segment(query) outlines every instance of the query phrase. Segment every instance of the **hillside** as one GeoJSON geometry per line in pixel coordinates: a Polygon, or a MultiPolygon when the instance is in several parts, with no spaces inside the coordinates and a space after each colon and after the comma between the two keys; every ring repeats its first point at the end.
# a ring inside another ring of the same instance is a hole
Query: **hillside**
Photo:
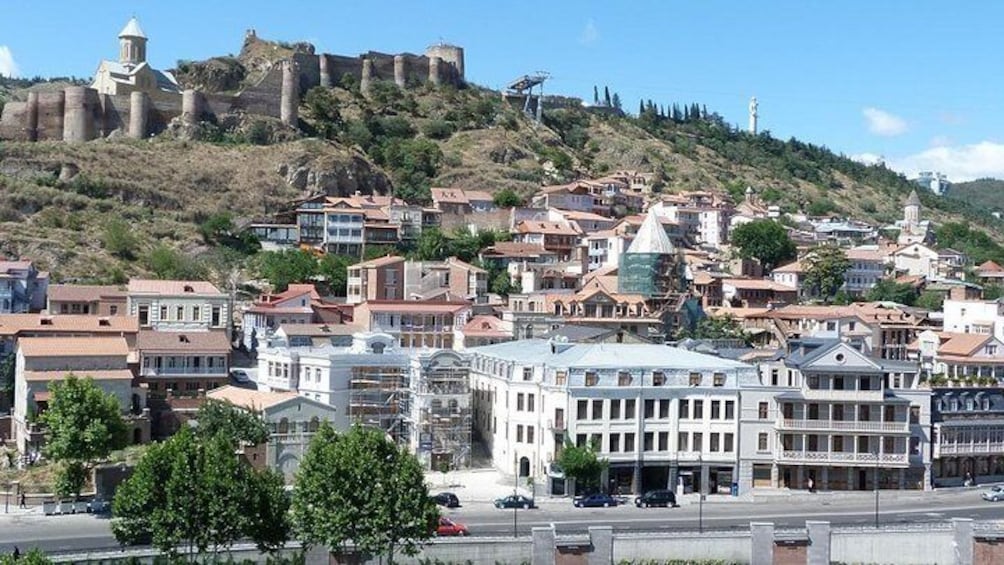
{"type": "MultiPolygon", "coordinates": [[[[566,106],[545,111],[544,124],[536,124],[502,101],[498,93],[472,86],[464,89],[425,86],[404,90],[387,83],[376,83],[367,97],[349,80],[334,89],[313,89],[304,96],[300,111],[303,139],[276,130],[274,121],[241,115],[204,128],[202,141],[180,141],[167,132],[149,141],[105,139],[74,146],[56,142],[0,144],[0,254],[33,257],[58,279],[106,279],[145,272],[144,256],[160,242],[193,254],[203,248],[197,225],[216,212],[231,211],[239,222],[266,217],[291,200],[311,193],[391,192],[413,201],[427,200],[430,185],[497,190],[509,187],[528,197],[540,186],[621,169],[656,172],[658,189],[666,192],[695,189],[727,191],[738,198],[749,184],[762,199],[790,211],[849,216],[884,224],[898,218],[911,185],[905,178],[882,167],[866,166],[817,146],[737,131],[712,113],[695,111],[689,119],[672,119],[651,108],[634,117],[585,107],[566,106]],[[125,219],[137,240],[135,252],[114,257],[102,242],[113,219],[125,219]]],[[[237,60],[185,64],[191,82],[230,90],[261,64],[255,51],[246,49],[237,60]]],[[[1000,224],[983,207],[967,200],[941,199],[923,192],[925,215],[938,221],[957,220],[990,227],[998,239],[1000,224]]],[[[0,90],[17,99],[30,84],[2,83],[0,90]]]]}
{"type": "Polygon", "coordinates": [[[954,183],[948,193],[948,198],[962,202],[968,203],[979,208],[994,211],[1004,211],[1004,181],[996,179],[984,178],[968,182],[954,183]]]}

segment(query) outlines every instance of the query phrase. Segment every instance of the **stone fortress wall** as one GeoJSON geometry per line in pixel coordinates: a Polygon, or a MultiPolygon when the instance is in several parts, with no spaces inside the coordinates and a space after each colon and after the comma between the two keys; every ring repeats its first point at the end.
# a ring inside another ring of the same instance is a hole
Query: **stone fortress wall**
{"type": "Polygon", "coordinates": [[[328,54],[296,53],[290,58],[276,62],[257,83],[234,95],[186,90],[179,94],[155,89],[135,90],[127,95],[108,95],[89,87],[73,86],[59,92],[29,92],[27,100],[7,102],[0,111],[0,139],[26,141],[60,140],[68,142],[80,142],[108,136],[117,131],[139,140],[160,133],[176,118],[180,117],[183,123],[190,125],[228,113],[239,112],[278,118],[286,125],[295,128],[298,120],[297,110],[302,93],[316,86],[330,87],[339,85],[346,74],[355,77],[364,93],[374,81],[394,81],[401,89],[424,83],[461,85],[464,81],[464,53],[462,47],[440,44],[430,46],[422,56],[408,53],[393,55],[372,51],[357,57],[328,54]]]}

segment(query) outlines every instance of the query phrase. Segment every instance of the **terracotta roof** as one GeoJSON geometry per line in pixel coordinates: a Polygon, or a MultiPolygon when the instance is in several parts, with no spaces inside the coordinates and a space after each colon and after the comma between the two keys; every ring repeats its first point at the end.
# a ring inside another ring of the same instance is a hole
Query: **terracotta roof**
{"type": "Polygon", "coordinates": [[[485,253],[508,257],[534,257],[546,255],[555,255],[555,252],[544,249],[541,245],[531,243],[517,242],[498,242],[484,250],[485,253]]]}
{"type": "Polygon", "coordinates": [[[79,357],[96,356],[127,356],[130,350],[124,337],[31,337],[18,339],[18,348],[25,357],[56,357],[75,356],[79,357]]]}
{"type": "Polygon", "coordinates": [[[938,351],[938,355],[951,355],[967,357],[972,355],[988,341],[994,338],[989,334],[970,334],[947,332],[942,332],[938,334],[941,341],[938,351]]]}
{"type": "Polygon", "coordinates": [[[479,315],[473,317],[462,329],[464,336],[491,336],[508,337],[510,333],[501,329],[501,320],[493,316],[483,315],[479,315]]]}
{"type": "Polygon", "coordinates": [[[350,268],[354,267],[371,268],[380,267],[393,264],[401,263],[405,261],[404,257],[393,255],[386,255],[388,256],[381,257],[358,263],[354,265],[350,266],[350,268]]]}
{"type": "Polygon", "coordinates": [[[208,281],[157,280],[145,279],[131,279],[128,284],[128,294],[187,295],[213,295],[226,296],[208,281]]]}
{"type": "Polygon", "coordinates": [[[723,280],[723,285],[730,285],[738,289],[767,290],[778,292],[796,292],[795,288],[780,284],[770,280],[758,279],[744,279],[732,278],[723,280]]]}
{"type": "Polygon", "coordinates": [[[845,254],[847,258],[852,260],[873,261],[885,261],[889,255],[888,252],[877,246],[858,246],[847,250],[845,254]]]}
{"type": "Polygon", "coordinates": [[[465,192],[468,200],[473,201],[494,201],[494,196],[486,191],[476,190],[466,190],[465,192]]]}
{"type": "Polygon", "coordinates": [[[55,333],[59,334],[74,333],[114,334],[133,333],[138,331],[138,319],[130,316],[102,316],[67,314],[54,315],[44,314],[5,314],[0,316],[0,336],[15,336],[23,334],[30,334],[55,333]]]}
{"type": "Polygon", "coordinates": [[[365,307],[372,312],[402,312],[406,313],[421,312],[449,312],[454,313],[471,307],[471,304],[467,302],[435,302],[431,301],[427,302],[419,301],[396,300],[392,301],[368,301],[355,308],[365,307]]]}
{"type": "Polygon", "coordinates": [[[96,301],[103,298],[119,298],[123,299],[127,296],[125,288],[119,286],[103,285],[52,285],[48,287],[47,293],[49,300],[60,302],[87,302],[96,301]]]}
{"type": "Polygon", "coordinates": [[[14,261],[4,260],[0,260],[0,271],[5,273],[14,270],[25,270],[30,268],[32,264],[31,261],[25,260],[14,261]]]}
{"type": "Polygon", "coordinates": [[[266,392],[227,385],[212,390],[206,393],[206,398],[230,403],[236,406],[252,410],[263,410],[298,397],[295,392],[266,392]]]}
{"type": "Polygon", "coordinates": [[[467,269],[475,273],[487,273],[487,271],[476,266],[461,260],[455,256],[447,258],[447,263],[454,265],[461,268],[467,269]]]}
{"type": "Polygon", "coordinates": [[[519,233],[538,233],[554,235],[579,235],[579,231],[567,224],[561,222],[537,221],[524,220],[518,223],[515,229],[519,233]]]}
{"type": "MultiPolygon", "coordinates": [[[[72,374],[79,377],[90,377],[95,380],[132,380],[134,377],[132,372],[128,369],[105,369],[103,370],[72,370],[50,371],[23,371],[23,375],[26,381],[43,382],[47,382],[60,381],[65,379],[67,375],[72,374]]],[[[36,395],[36,400],[45,400],[49,397],[41,398],[36,395]]]]}
{"type": "Polygon", "coordinates": [[[224,330],[202,331],[169,331],[141,330],[138,335],[136,349],[142,352],[168,352],[228,354],[232,348],[224,330]]]}
{"type": "Polygon", "coordinates": [[[723,317],[730,316],[737,319],[754,318],[762,317],[772,311],[766,308],[719,307],[717,308],[710,308],[708,311],[710,316],[717,317],[723,317]]]}
{"type": "Polygon", "coordinates": [[[982,264],[977,267],[978,274],[993,273],[1000,273],[1004,272],[1004,268],[992,260],[988,260],[982,264]]]}
{"type": "Polygon", "coordinates": [[[468,204],[469,200],[467,195],[464,190],[451,188],[431,188],[430,191],[432,200],[435,202],[462,204],[468,204]]]}
{"type": "Polygon", "coordinates": [[[788,305],[774,309],[765,314],[766,317],[781,319],[830,319],[854,316],[854,311],[849,307],[844,306],[804,305],[796,305],[788,305]]]}
{"type": "Polygon", "coordinates": [[[771,273],[801,273],[806,271],[800,261],[795,261],[787,264],[776,268],[771,273]]]}

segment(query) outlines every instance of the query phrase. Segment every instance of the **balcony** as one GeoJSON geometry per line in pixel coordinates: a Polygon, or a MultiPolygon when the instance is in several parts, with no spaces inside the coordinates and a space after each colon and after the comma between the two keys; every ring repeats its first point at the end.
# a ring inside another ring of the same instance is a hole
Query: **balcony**
{"type": "Polygon", "coordinates": [[[886,465],[909,466],[908,454],[886,454],[838,452],[802,451],[792,451],[784,450],[778,459],[780,463],[820,464],[845,466],[850,465],[875,466],[886,465]]]}
{"type": "Polygon", "coordinates": [[[792,430],[846,432],[885,433],[896,433],[909,434],[909,422],[864,421],[844,420],[798,419],[779,419],[776,426],[780,430],[792,430]]]}
{"type": "Polygon", "coordinates": [[[1004,443],[996,442],[973,442],[971,443],[948,443],[935,445],[934,452],[934,457],[951,456],[992,455],[997,455],[1004,454],[1004,443]]]}
{"type": "Polygon", "coordinates": [[[838,401],[860,401],[881,402],[885,396],[883,390],[845,390],[815,389],[807,388],[803,390],[804,397],[811,400],[838,401]]]}
{"type": "Polygon", "coordinates": [[[557,420],[548,420],[548,429],[555,431],[565,431],[566,427],[565,421],[562,419],[557,420]]]}
{"type": "Polygon", "coordinates": [[[229,371],[224,367],[162,367],[158,368],[150,367],[142,368],[141,375],[145,377],[192,375],[209,375],[218,376],[222,378],[227,377],[229,371]]]}

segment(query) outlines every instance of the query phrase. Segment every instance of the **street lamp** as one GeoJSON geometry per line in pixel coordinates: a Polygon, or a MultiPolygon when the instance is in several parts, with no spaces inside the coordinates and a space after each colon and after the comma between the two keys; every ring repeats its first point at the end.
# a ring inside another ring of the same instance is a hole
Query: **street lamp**
{"type": "Polygon", "coordinates": [[[703,479],[703,461],[702,452],[698,452],[698,481],[699,489],[698,487],[699,503],[699,533],[703,533],[703,511],[704,489],[705,487],[703,479]]]}
{"type": "Polygon", "coordinates": [[[879,463],[879,457],[876,453],[875,473],[874,480],[875,508],[875,513],[874,520],[876,529],[880,528],[879,521],[879,476],[880,472],[879,463]]]}
{"type": "MultiPolygon", "coordinates": [[[[519,467],[518,457],[514,455],[514,494],[513,493],[515,503],[515,497],[518,496],[519,467]]],[[[518,537],[517,528],[518,505],[513,503],[513,536],[514,538],[518,537]]]]}

